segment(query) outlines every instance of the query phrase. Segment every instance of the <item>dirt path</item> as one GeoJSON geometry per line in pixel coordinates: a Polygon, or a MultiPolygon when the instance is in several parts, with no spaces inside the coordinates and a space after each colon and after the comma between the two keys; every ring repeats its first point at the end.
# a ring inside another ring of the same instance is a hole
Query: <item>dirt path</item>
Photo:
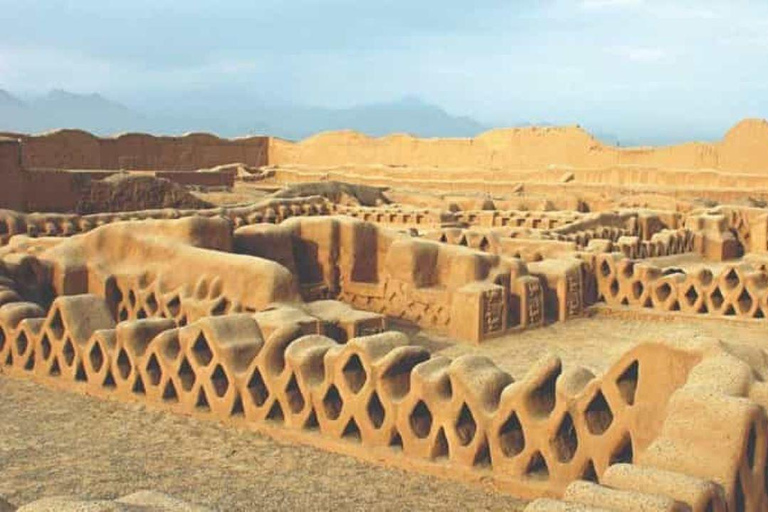
{"type": "Polygon", "coordinates": [[[142,406],[105,401],[49,389],[33,383],[0,376],[0,494],[17,506],[46,496],[73,495],[85,498],[113,498],[143,489],[152,489],[219,510],[375,510],[495,510],[514,511],[522,509],[523,503],[511,497],[448,481],[365,464],[351,458],[327,453],[306,447],[281,444],[258,434],[221,426],[214,423],[148,410],[142,406]]]}

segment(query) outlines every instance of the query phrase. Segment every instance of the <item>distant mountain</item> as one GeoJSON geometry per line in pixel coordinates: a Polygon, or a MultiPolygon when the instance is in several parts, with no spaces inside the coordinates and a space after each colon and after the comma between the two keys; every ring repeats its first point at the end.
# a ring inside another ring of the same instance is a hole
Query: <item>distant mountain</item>
{"type": "Polygon", "coordinates": [[[98,133],[110,133],[122,131],[143,125],[147,121],[142,115],[118,103],[109,100],[97,94],[81,95],[55,89],[44,96],[27,101],[23,101],[7,92],[0,90],[0,130],[38,133],[59,128],[77,128],[98,133]]]}
{"type": "Polygon", "coordinates": [[[199,98],[179,98],[168,106],[156,106],[140,111],[113,101],[98,94],[77,94],[56,89],[43,96],[25,102],[0,89],[0,131],[41,132],[59,128],[78,128],[102,135],[131,131],[159,133],[211,132],[228,137],[258,133],[272,135],[290,139],[301,139],[321,131],[351,129],[375,136],[404,132],[423,137],[441,137],[474,136],[489,128],[468,117],[454,116],[440,108],[413,97],[407,97],[395,102],[357,106],[343,109],[291,105],[273,106],[246,101],[233,101],[232,97],[203,101],[199,98]]]}
{"type": "Polygon", "coordinates": [[[290,117],[291,123],[273,124],[271,133],[291,139],[302,138],[321,131],[349,129],[359,131],[372,136],[380,136],[395,133],[406,133],[423,137],[471,137],[485,131],[488,127],[468,117],[451,115],[440,108],[413,97],[407,97],[398,101],[387,103],[364,105],[339,110],[319,109],[295,109],[290,117]]]}

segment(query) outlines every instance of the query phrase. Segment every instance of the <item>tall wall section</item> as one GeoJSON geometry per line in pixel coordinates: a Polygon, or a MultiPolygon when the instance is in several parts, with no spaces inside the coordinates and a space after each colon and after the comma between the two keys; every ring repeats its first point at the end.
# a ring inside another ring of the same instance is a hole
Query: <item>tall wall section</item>
{"type": "Polygon", "coordinates": [[[22,166],[27,169],[80,169],[190,171],[222,164],[238,162],[257,167],[267,164],[268,137],[253,137],[227,140],[208,134],[191,134],[178,137],[159,137],[146,134],[126,134],[111,138],[100,138],[81,130],[61,130],[42,135],[0,134],[22,140],[23,146],[22,166]]]}
{"type": "Polygon", "coordinates": [[[722,141],[714,143],[689,143],[675,146],[652,148],[621,148],[605,145],[579,127],[501,129],[489,131],[474,138],[444,138],[422,139],[400,134],[373,139],[357,132],[346,131],[322,133],[296,143],[273,138],[269,140],[269,163],[273,165],[365,165],[416,166],[452,168],[476,168],[522,170],[544,169],[552,165],[579,168],[602,168],[627,165],[679,169],[714,169],[732,172],[761,174],[768,173],[768,122],[761,120],[745,120],[730,130],[722,141]]]}

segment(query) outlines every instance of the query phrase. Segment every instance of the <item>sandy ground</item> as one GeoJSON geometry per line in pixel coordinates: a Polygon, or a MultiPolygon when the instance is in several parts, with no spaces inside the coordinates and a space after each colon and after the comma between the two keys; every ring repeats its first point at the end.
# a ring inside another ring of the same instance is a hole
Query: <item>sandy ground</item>
{"type": "Polygon", "coordinates": [[[509,496],[434,478],[366,464],[351,458],[300,446],[281,444],[258,434],[222,426],[215,423],[149,410],[140,405],[111,402],[49,389],[34,383],[0,376],[0,494],[13,504],[20,505],[46,496],[71,495],[94,499],[110,499],[144,489],[155,489],[185,500],[224,511],[281,510],[388,510],[493,510],[522,511],[523,503],[509,496]]]}

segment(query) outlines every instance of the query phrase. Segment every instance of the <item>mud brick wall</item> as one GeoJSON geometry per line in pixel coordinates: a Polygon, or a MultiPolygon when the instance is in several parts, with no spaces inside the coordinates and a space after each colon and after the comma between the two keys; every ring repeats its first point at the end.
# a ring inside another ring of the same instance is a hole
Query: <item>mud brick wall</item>
{"type": "Polygon", "coordinates": [[[177,137],[161,137],[144,134],[126,134],[111,138],[100,138],[81,130],[61,130],[41,135],[25,135],[15,134],[23,143],[23,167],[29,169],[77,169],[190,171],[238,162],[257,167],[267,164],[267,153],[268,139],[264,137],[253,137],[230,140],[207,134],[193,134],[177,137]]]}
{"type": "Polygon", "coordinates": [[[763,270],[756,269],[747,264],[735,264],[727,265],[716,273],[704,266],[688,271],[677,271],[665,274],[661,268],[651,264],[630,260],[616,254],[597,255],[596,266],[598,289],[601,298],[610,306],[634,306],[666,312],[679,312],[715,316],[762,319],[768,315],[768,274],[763,270]]]}
{"type": "Polygon", "coordinates": [[[16,139],[0,137],[0,204],[8,208],[23,210],[26,185],[21,165],[21,148],[19,143],[16,139]]]}

